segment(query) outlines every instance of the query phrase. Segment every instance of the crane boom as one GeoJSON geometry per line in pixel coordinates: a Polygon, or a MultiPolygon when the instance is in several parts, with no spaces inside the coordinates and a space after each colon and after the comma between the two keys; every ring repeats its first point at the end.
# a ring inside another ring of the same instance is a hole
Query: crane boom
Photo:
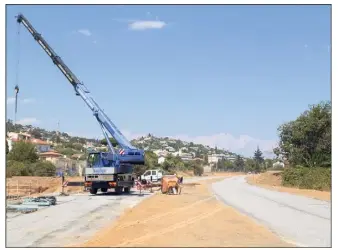
{"type": "Polygon", "coordinates": [[[50,46],[42,36],[35,29],[23,14],[19,14],[16,18],[17,18],[17,22],[22,24],[30,33],[63,74],[72,85],[75,91],[76,95],[80,96],[93,113],[93,114],[99,123],[102,129],[104,135],[107,141],[110,152],[115,154],[115,150],[109,140],[109,138],[106,132],[108,132],[117,142],[121,148],[118,155],[119,161],[124,162],[135,164],[144,164],[144,151],[137,148],[132,145],[109,118],[89,94],[90,93],[85,86],[67,66],[63,61],[50,46]]]}

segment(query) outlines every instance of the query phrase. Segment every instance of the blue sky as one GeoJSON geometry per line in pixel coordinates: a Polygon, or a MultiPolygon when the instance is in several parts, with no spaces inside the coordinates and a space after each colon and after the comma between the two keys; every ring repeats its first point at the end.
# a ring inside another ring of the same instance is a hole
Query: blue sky
{"type": "Polygon", "coordinates": [[[76,135],[102,138],[99,126],[82,100],[75,95],[71,86],[24,27],[20,27],[20,47],[18,41],[17,26],[14,16],[21,11],[72,70],[86,85],[96,100],[116,125],[130,138],[150,132],[160,136],[171,136],[226,148],[247,155],[259,144],[264,150],[270,150],[277,139],[277,126],[294,119],[311,104],[331,98],[330,75],[331,61],[331,8],[326,6],[124,6],[23,6],[7,6],[7,117],[13,119],[14,110],[13,99],[17,71],[19,76],[20,95],[17,120],[52,130],[57,129],[57,121],[60,121],[60,130],[76,135]],[[19,46],[20,50],[20,68],[16,70],[19,46]]]}

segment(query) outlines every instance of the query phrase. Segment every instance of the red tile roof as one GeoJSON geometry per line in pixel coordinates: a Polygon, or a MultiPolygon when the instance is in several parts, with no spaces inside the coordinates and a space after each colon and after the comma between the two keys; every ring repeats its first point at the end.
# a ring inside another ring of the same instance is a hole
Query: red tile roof
{"type": "Polygon", "coordinates": [[[48,156],[52,156],[59,157],[63,155],[61,154],[56,152],[50,151],[42,153],[41,153],[38,155],[48,157],[48,156]]]}
{"type": "Polygon", "coordinates": [[[49,145],[49,143],[45,141],[38,139],[31,139],[30,142],[34,144],[41,145],[49,145]]]}

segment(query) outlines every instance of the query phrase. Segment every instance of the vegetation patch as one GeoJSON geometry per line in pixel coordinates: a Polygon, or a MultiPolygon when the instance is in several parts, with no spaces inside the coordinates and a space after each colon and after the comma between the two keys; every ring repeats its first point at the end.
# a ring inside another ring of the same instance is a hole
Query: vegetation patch
{"type": "Polygon", "coordinates": [[[331,191],[331,168],[323,168],[319,167],[313,168],[298,166],[297,167],[287,168],[282,174],[282,185],[290,187],[297,187],[303,189],[313,189],[323,191],[331,191]]]}

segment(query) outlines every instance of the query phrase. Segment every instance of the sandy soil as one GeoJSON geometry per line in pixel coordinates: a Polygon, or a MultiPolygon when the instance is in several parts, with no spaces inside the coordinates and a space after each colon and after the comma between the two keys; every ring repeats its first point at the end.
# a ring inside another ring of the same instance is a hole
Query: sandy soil
{"type": "MultiPolygon", "coordinates": [[[[61,177],[45,177],[23,176],[16,177],[6,178],[6,191],[7,195],[16,196],[24,196],[49,193],[60,192],[62,191],[61,181],[61,177]]],[[[64,187],[64,191],[68,193],[79,192],[83,191],[83,187],[64,187]]],[[[83,177],[66,177],[66,181],[83,181],[83,177]]]]}
{"type": "Polygon", "coordinates": [[[182,188],[182,195],[166,195],[158,193],[128,211],[114,223],[100,231],[84,244],[74,247],[288,247],[292,246],[283,241],[264,227],[257,224],[251,219],[241,214],[232,208],[223,204],[214,197],[210,191],[210,183],[224,178],[201,181],[199,185],[188,184],[182,188]]]}
{"type": "Polygon", "coordinates": [[[326,201],[330,201],[331,199],[331,192],[314,190],[300,189],[296,188],[284,187],[281,185],[282,181],[281,176],[279,171],[272,171],[270,172],[263,173],[261,174],[251,175],[246,178],[247,182],[250,184],[259,186],[265,188],[282,192],[286,192],[298,195],[306,196],[306,197],[318,199],[326,201]]]}

